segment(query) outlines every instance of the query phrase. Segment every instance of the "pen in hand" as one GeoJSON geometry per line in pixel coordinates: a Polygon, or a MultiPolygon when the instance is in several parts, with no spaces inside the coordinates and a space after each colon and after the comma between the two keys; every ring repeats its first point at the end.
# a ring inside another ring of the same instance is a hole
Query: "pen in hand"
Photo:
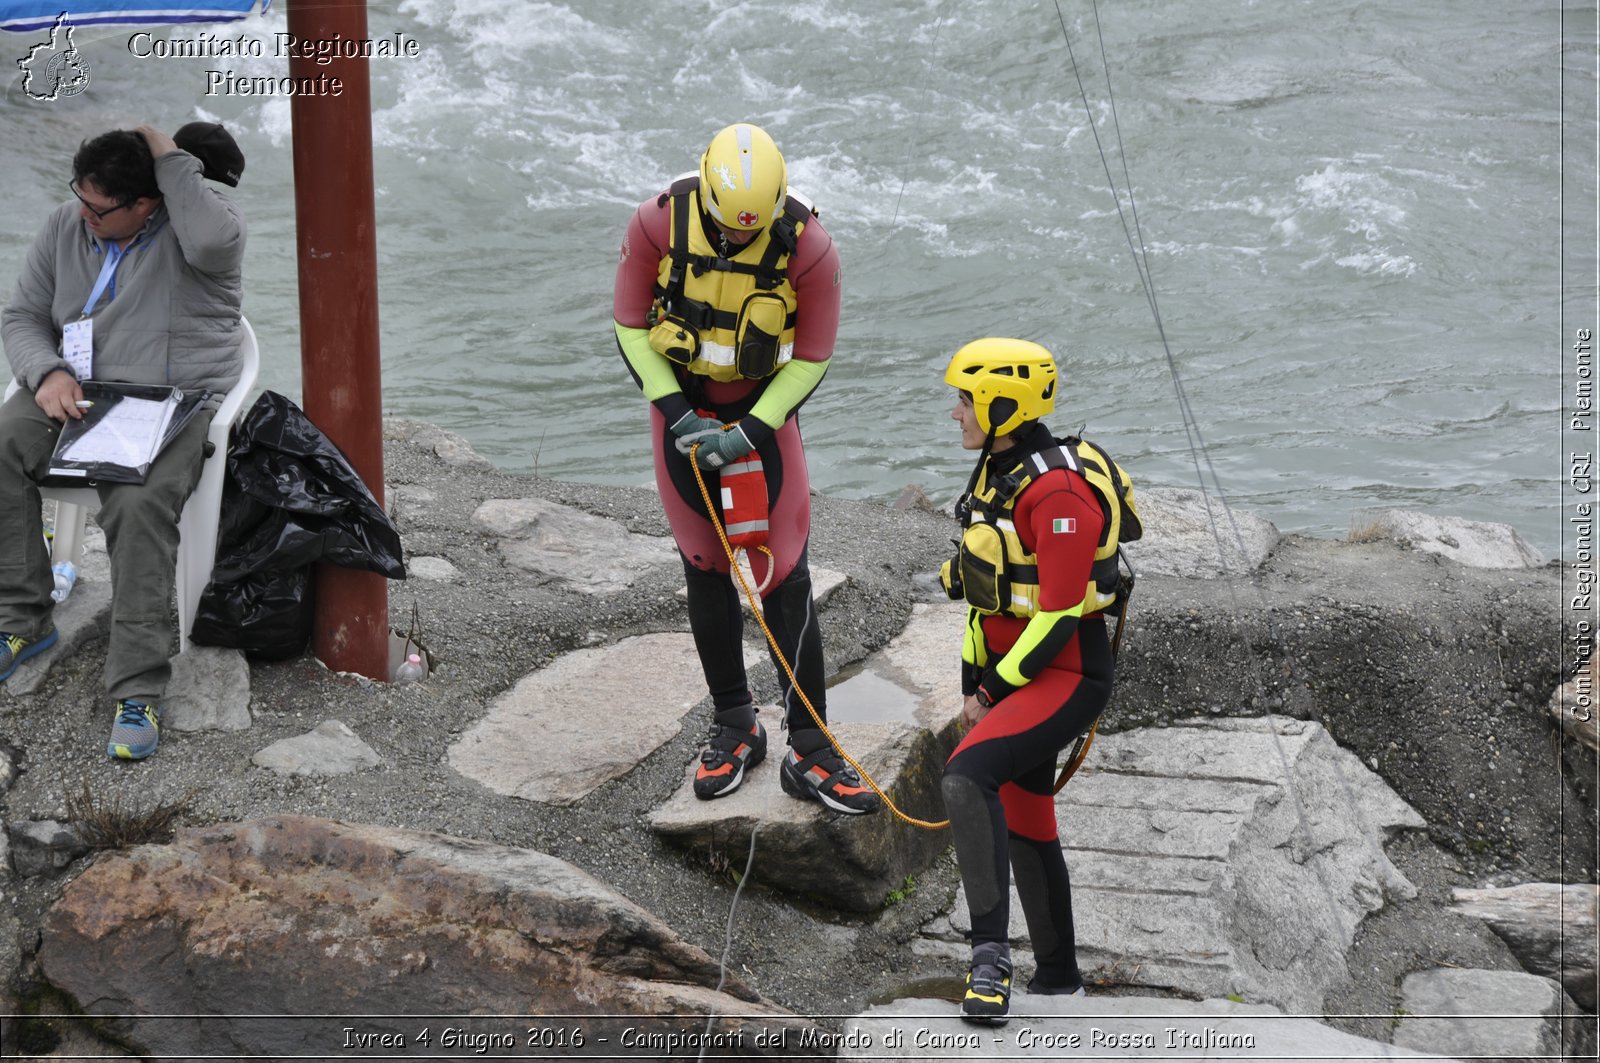
{"type": "Polygon", "coordinates": [[[91,409],[94,405],[93,401],[84,400],[77,400],[74,405],[79,409],[91,409]]]}

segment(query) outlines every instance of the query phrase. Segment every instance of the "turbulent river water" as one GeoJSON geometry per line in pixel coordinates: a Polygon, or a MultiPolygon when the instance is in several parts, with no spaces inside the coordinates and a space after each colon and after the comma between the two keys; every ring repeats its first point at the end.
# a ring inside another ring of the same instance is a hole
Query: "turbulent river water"
{"type": "MultiPolygon", "coordinates": [[[[1258,511],[1284,529],[1338,536],[1373,508],[1400,507],[1510,523],[1548,554],[1560,549],[1562,188],[1594,189],[1593,152],[1563,152],[1563,67],[1568,98],[1593,99],[1593,9],[1469,2],[1110,3],[955,3],[950,0],[510,3],[482,0],[374,0],[369,33],[412,42],[411,55],[372,61],[385,411],[452,427],[499,465],[567,479],[640,484],[650,478],[644,409],[610,338],[610,291],[620,236],[632,207],[692,166],[713,131],[737,119],[764,124],[787,153],[792,183],[815,201],[844,258],[845,309],[834,366],[802,413],[814,486],[840,496],[891,500],[910,482],[947,501],[967,473],[941,368],[959,344],[987,333],[1034,338],[1056,350],[1066,383],[1052,428],[1082,429],[1117,455],[1141,485],[1196,486],[1199,442],[1231,504],[1258,511]],[[1132,250],[1142,249],[1171,356],[1169,361],[1132,250]],[[1194,418],[1187,432],[1172,374],[1175,366],[1194,418]]],[[[282,78],[283,4],[241,25],[157,32],[203,53],[244,34],[246,54],[176,57],[125,29],[77,31],[93,80],[82,95],[41,104],[11,82],[1,105],[0,291],[8,294],[29,239],[64,187],[76,143],[107,127],[219,118],[236,132],[249,162],[238,195],[251,222],[246,309],[263,339],[263,385],[300,396],[289,98],[214,91],[222,79],[282,78]]],[[[1593,277],[1593,248],[1567,248],[1567,277],[1593,277]]],[[[19,58],[30,41],[0,34],[19,58]]]]}

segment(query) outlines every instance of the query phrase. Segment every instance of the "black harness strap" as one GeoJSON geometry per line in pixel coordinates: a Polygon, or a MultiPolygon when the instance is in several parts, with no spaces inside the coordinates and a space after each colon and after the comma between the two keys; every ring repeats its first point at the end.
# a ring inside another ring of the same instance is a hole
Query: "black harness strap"
{"type": "MultiPolygon", "coordinates": [[[[713,270],[754,275],[758,289],[771,291],[783,283],[788,275],[786,260],[797,248],[799,226],[811,218],[813,213],[794,196],[787,197],[784,212],[771,226],[771,239],[761,261],[753,264],[733,260],[716,255],[693,255],[688,252],[690,217],[696,212],[690,209],[690,194],[699,191],[698,175],[689,175],[674,183],[657,201],[660,206],[672,201],[672,226],[668,253],[672,263],[666,285],[656,284],[655,294],[670,314],[699,329],[721,328],[732,330],[737,326],[737,312],[723,310],[684,298],[686,271],[692,271],[696,277],[713,270]]],[[[796,314],[786,317],[785,327],[793,327],[796,314]]]]}

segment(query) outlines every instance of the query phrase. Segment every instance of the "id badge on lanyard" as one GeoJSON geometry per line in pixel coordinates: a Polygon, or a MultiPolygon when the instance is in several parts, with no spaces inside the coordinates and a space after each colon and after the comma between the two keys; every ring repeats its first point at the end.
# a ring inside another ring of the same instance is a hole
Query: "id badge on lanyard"
{"type": "Polygon", "coordinates": [[[123,248],[115,244],[107,244],[105,260],[94,287],[84,305],[81,318],[63,326],[62,355],[75,377],[80,381],[92,379],[93,347],[93,322],[90,314],[107,290],[115,297],[115,275],[124,253],[123,248]]]}

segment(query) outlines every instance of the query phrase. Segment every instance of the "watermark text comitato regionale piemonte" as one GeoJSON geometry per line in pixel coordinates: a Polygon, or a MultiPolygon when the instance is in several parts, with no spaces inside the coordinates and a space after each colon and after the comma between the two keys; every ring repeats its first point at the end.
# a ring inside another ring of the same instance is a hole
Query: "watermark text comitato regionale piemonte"
{"type": "MultiPolygon", "coordinates": [[[[401,31],[374,38],[347,38],[337,34],[323,39],[304,38],[282,31],[265,38],[244,35],[230,36],[205,32],[189,37],[164,37],[141,30],[128,37],[127,50],[138,59],[207,58],[268,58],[309,60],[319,67],[326,67],[340,59],[415,59],[422,54],[420,41],[401,31]]],[[[273,96],[278,95],[343,95],[343,79],[324,71],[313,77],[278,77],[240,76],[232,70],[212,69],[205,70],[205,95],[273,96]]]]}

